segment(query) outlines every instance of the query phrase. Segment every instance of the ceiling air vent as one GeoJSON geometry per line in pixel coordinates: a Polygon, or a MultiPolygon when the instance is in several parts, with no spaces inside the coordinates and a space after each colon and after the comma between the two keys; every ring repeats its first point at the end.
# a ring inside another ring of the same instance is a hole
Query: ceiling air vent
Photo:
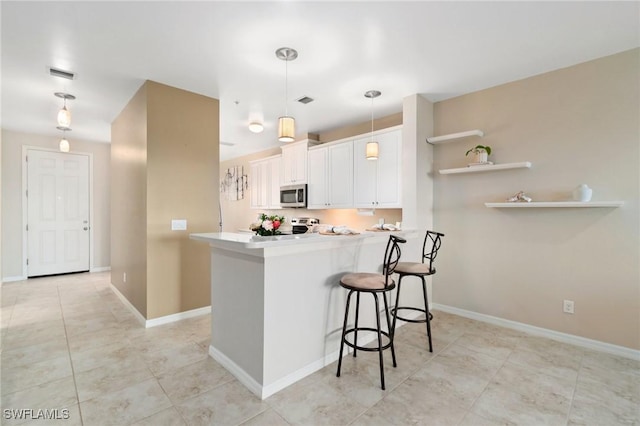
{"type": "Polygon", "coordinates": [[[52,76],[57,77],[63,78],[71,80],[75,80],[76,74],[72,72],[59,69],[52,67],[48,67],[49,74],[52,76]]]}
{"type": "Polygon", "coordinates": [[[307,96],[302,96],[301,98],[297,99],[297,101],[303,104],[307,104],[314,101],[314,99],[307,96]]]}

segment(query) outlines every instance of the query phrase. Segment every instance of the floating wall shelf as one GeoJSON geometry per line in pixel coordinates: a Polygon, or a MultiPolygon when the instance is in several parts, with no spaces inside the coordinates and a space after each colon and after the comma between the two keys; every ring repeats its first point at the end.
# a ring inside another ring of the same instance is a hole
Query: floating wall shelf
{"type": "Polygon", "coordinates": [[[568,201],[557,201],[553,202],[509,202],[489,203],[485,203],[485,206],[491,208],[591,208],[604,207],[615,208],[623,205],[625,201],[612,201],[590,202],[568,201]]]}
{"type": "Polygon", "coordinates": [[[428,137],[426,140],[428,143],[435,144],[443,143],[451,140],[463,138],[473,136],[483,137],[484,135],[483,131],[479,130],[472,130],[456,133],[444,135],[432,137],[428,137]]]}
{"type": "Polygon", "coordinates": [[[508,163],[489,165],[468,166],[468,167],[449,169],[443,169],[439,170],[439,174],[450,174],[471,173],[484,172],[491,171],[513,169],[520,168],[529,168],[533,165],[531,162],[519,162],[515,163],[508,163]]]}

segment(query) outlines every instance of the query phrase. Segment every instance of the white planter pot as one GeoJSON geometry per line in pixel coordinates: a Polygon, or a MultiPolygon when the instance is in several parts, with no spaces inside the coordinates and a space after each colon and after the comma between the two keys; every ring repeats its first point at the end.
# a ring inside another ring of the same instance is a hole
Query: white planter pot
{"type": "Polygon", "coordinates": [[[475,154],[475,162],[478,163],[484,163],[488,162],[488,155],[486,151],[480,151],[475,154]]]}

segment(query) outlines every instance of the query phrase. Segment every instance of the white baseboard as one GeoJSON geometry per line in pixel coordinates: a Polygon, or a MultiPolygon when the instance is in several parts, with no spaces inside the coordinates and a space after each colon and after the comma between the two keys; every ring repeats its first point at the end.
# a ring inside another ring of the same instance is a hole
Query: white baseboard
{"type": "Polygon", "coordinates": [[[562,342],[619,356],[636,360],[640,360],[640,351],[629,348],[611,344],[586,338],[526,324],[501,318],[465,310],[446,305],[436,304],[432,304],[430,308],[480,321],[528,333],[562,342]]]}
{"type": "MultiPolygon", "coordinates": [[[[221,352],[211,345],[209,346],[209,355],[213,358],[229,371],[233,376],[253,393],[263,400],[309,375],[338,360],[339,356],[339,348],[299,369],[292,372],[270,384],[264,386],[258,382],[243,369],[221,352]]],[[[363,346],[377,338],[372,332],[369,337],[358,338],[358,345],[363,346]]],[[[345,350],[342,357],[349,355],[353,349],[345,345],[345,350]]],[[[406,315],[413,319],[419,317],[420,313],[413,312],[406,315]]],[[[406,323],[401,320],[397,324],[397,329],[406,323]]]]}
{"type": "Polygon", "coordinates": [[[19,281],[27,280],[27,277],[25,276],[14,276],[12,277],[8,277],[2,278],[2,282],[5,283],[19,281]]]}
{"type": "MultiPolygon", "coordinates": [[[[14,276],[12,277],[4,277],[1,282],[4,283],[27,280],[29,278],[26,276],[14,276]]],[[[91,268],[89,272],[91,273],[100,272],[110,271],[111,270],[110,266],[106,266],[108,267],[101,267],[91,268]]]]}
{"type": "Polygon", "coordinates": [[[136,318],[141,324],[141,325],[146,326],[146,319],[129,301],[111,282],[110,287],[123,304],[131,311],[136,318]]]}
{"type": "Polygon", "coordinates": [[[110,287],[127,308],[134,314],[138,320],[145,328],[149,328],[178,321],[185,319],[207,314],[211,312],[211,306],[208,306],[187,311],[147,320],[111,282],[110,287]]]}
{"type": "Polygon", "coordinates": [[[147,329],[148,328],[164,324],[166,324],[178,321],[185,319],[194,317],[211,313],[211,305],[204,307],[195,309],[187,311],[147,320],[145,325],[147,329]]]}
{"type": "Polygon", "coordinates": [[[219,363],[226,369],[241,383],[257,396],[262,399],[267,398],[263,394],[263,386],[254,379],[239,366],[225,355],[210,344],[209,349],[209,355],[219,363]]]}

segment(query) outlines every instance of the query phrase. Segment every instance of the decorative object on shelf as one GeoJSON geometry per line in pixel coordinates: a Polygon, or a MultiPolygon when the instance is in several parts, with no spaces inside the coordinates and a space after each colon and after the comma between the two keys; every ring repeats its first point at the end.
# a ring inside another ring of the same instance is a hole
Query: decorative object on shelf
{"type": "Polygon", "coordinates": [[[232,201],[240,200],[244,199],[245,190],[248,189],[248,177],[244,172],[244,167],[240,168],[240,166],[234,166],[226,170],[224,177],[221,179],[220,186],[220,193],[224,194],[226,199],[232,201]]]}
{"type": "Polygon", "coordinates": [[[69,152],[70,148],[70,145],[68,140],[67,140],[65,135],[66,131],[71,131],[72,129],[68,127],[62,126],[55,127],[63,132],[63,136],[61,140],[59,142],[59,150],[62,152],[69,152]]]}
{"type": "Polygon", "coordinates": [[[269,216],[263,213],[258,216],[258,222],[251,224],[250,229],[256,233],[256,235],[265,236],[279,235],[281,232],[278,230],[285,219],[285,216],[273,215],[269,216]]]}
{"type": "Polygon", "coordinates": [[[573,200],[576,201],[584,202],[588,202],[591,200],[592,194],[592,189],[587,186],[589,185],[583,184],[580,185],[574,189],[573,194],[573,200]]]}
{"type": "Polygon", "coordinates": [[[371,139],[366,145],[366,160],[378,160],[379,150],[378,142],[373,140],[374,121],[373,110],[373,100],[381,95],[381,92],[376,90],[369,90],[363,95],[371,100],[371,139]]]}
{"type": "Polygon", "coordinates": [[[494,163],[490,161],[485,161],[483,162],[476,162],[470,163],[466,166],[468,167],[483,166],[493,165],[494,163]]]}
{"type": "Polygon", "coordinates": [[[494,164],[489,162],[488,161],[488,157],[491,153],[491,146],[476,145],[475,147],[468,150],[465,155],[466,157],[470,153],[475,153],[475,161],[469,164],[470,166],[485,165],[494,164]]]}
{"type": "Polygon", "coordinates": [[[62,127],[69,128],[71,123],[71,115],[70,111],[66,107],[66,99],[72,100],[77,99],[73,95],[61,92],[55,92],[54,94],[55,96],[63,99],[64,101],[63,107],[59,111],[57,117],[58,126],[62,127]]]}
{"type": "Polygon", "coordinates": [[[283,47],[276,50],[276,57],[281,60],[285,61],[285,115],[278,118],[278,140],[281,142],[293,142],[295,139],[295,119],[288,115],[287,103],[288,95],[288,62],[295,60],[298,56],[298,52],[294,49],[287,47],[283,47]]]}
{"type": "Polygon", "coordinates": [[[526,196],[524,192],[520,191],[511,197],[506,200],[509,202],[527,202],[527,203],[532,201],[532,198],[526,196]]]}

